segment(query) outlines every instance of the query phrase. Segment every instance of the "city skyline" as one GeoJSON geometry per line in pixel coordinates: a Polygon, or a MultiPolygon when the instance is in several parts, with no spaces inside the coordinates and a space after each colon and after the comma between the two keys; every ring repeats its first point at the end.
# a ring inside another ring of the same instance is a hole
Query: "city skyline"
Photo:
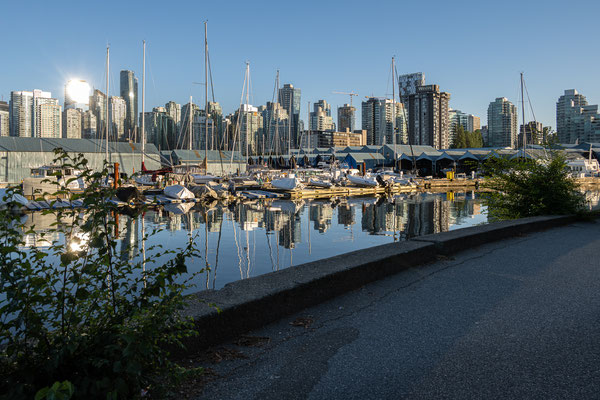
{"type": "MultiPolygon", "coordinates": [[[[423,10],[416,4],[385,4],[369,9],[356,2],[322,4],[320,15],[312,15],[310,4],[300,9],[271,3],[255,8],[246,3],[236,3],[225,13],[214,4],[199,6],[189,3],[189,13],[181,13],[184,3],[171,13],[159,7],[140,7],[135,3],[118,5],[121,12],[137,15],[128,26],[114,25],[104,33],[98,28],[115,16],[108,11],[81,4],[71,4],[67,7],[41,3],[32,8],[17,4],[5,5],[0,21],[7,31],[16,30],[20,22],[18,16],[27,16],[29,29],[5,44],[5,52],[13,62],[5,63],[0,84],[0,95],[7,102],[11,91],[39,89],[49,91],[64,104],[64,84],[70,79],[84,79],[97,89],[105,90],[104,65],[106,43],[111,43],[111,95],[119,95],[119,70],[131,70],[141,79],[142,39],[148,42],[146,78],[146,112],[171,100],[184,105],[192,93],[194,102],[204,106],[204,87],[192,83],[204,81],[203,20],[209,20],[208,37],[216,99],[226,115],[238,108],[246,60],[250,61],[252,80],[251,104],[257,106],[271,102],[276,71],[280,70],[281,84],[290,83],[302,90],[300,118],[307,122],[307,103],[323,99],[331,104],[335,122],[338,108],[349,101],[348,96],[331,93],[335,91],[353,91],[359,94],[355,106],[367,96],[391,97],[389,63],[395,54],[399,74],[424,72],[428,84],[437,84],[451,94],[450,107],[481,117],[482,125],[487,124],[486,109],[496,97],[506,97],[515,105],[520,105],[519,72],[523,70],[537,120],[556,129],[555,107],[558,97],[568,88],[585,94],[591,104],[599,103],[600,85],[593,70],[599,57],[577,41],[564,39],[559,22],[578,17],[580,36],[594,35],[593,17],[600,8],[595,2],[582,2],[577,9],[551,1],[542,9],[533,4],[523,4],[517,13],[516,2],[509,2],[499,11],[475,2],[437,3],[423,15],[430,26],[442,20],[447,25],[457,16],[455,27],[435,28],[427,34],[418,34],[419,21],[394,16],[423,10]],[[545,23],[532,25],[527,12],[534,12],[545,23]],[[359,24],[358,35],[348,34],[353,19],[359,24]],[[454,51],[454,45],[471,46],[472,52],[454,51]],[[54,35],[39,35],[50,26],[54,35]],[[308,27],[325,26],[325,31],[308,27]],[[441,38],[440,29],[449,33],[441,38]],[[170,18],[178,22],[161,23],[170,18]],[[280,34],[286,30],[295,34],[280,34]]],[[[526,120],[533,119],[527,109],[526,120]]],[[[357,121],[362,117],[357,106],[357,121]]]]}

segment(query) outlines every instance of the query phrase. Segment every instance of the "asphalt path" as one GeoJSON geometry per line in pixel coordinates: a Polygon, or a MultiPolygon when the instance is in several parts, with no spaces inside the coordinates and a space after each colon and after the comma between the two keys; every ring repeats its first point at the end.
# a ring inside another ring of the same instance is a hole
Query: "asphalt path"
{"type": "Polygon", "coordinates": [[[244,343],[234,341],[211,349],[212,361],[203,363],[216,373],[216,378],[206,385],[199,399],[440,399],[487,399],[498,398],[573,399],[600,398],[600,222],[582,222],[489,244],[381,280],[250,333],[244,343]]]}

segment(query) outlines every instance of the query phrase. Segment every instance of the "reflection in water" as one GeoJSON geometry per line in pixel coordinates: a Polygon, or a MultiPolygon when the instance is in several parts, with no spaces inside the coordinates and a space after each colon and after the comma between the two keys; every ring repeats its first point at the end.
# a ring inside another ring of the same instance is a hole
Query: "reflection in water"
{"type": "MultiPolygon", "coordinates": [[[[138,263],[151,254],[152,246],[161,245],[166,249],[183,248],[192,237],[203,258],[192,262],[187,266],[190,273],[206,269],[201,279],[196,279],[196,290],[219,288],[229,282],[359,249],[486,222],[485,208],[474,192],[447,194],[400,194],[392,197],[350,198],[304,201],[264,200],[226,205],[217,203],[202,207],[189,204],[177,205],[149,211],[134,217],[121,215],[117,218],[120,258],[138,263]],[[141,240],[147,234],[148,242],[141,240]]],[[[25,215],[27,228],[34,227],[35,233],[26,235],[27,246],[47,246],[50,242],[60,239],[56,234],[45,234],[56,220],[56,216],[34,213],[25,215]]]]}

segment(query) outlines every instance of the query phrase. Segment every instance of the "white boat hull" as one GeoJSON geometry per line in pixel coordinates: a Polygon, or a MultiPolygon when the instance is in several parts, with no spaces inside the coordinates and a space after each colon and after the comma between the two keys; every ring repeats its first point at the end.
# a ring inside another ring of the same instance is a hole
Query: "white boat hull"
{"type": "Polygon", "coordinates": [[[293,190],[301,187],[300,184],[300,180],[296,178],[281,178],[279,179],[275,179],[271,181],[271,185],[276,188],[286,190],[293,190]]]}
{"type": "Polygon", "coordinates": [[[164,195],[170,198],[177,199],[194,199],[195,197],[194,193],[193,193],[182,185],[172,185],[164,188],[164,195]]]}
{"type": "Polygon", "coordinates": [[[358,176],[348,175],[348,180],[353,184],[357,186],[368,187],[374,187],[378,186],[378,182],[373,178],[367,177],[362,177],[358,176]]]}

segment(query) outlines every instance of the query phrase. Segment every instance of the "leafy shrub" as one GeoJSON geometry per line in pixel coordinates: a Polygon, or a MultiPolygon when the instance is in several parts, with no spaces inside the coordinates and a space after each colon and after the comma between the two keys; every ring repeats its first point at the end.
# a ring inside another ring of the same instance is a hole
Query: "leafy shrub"
{"type": "MultiPolygon", "coordinates": [[[[59,185],[56,194],[84,202],[84,209],[60,208],[43,211],[57,220],[44,236],[51,239],[47,247],[27,249],[23,236],[34,233],[33,228],[27,229],[18,214],[8,209],[0,210],[0,398],[13,399],[34,398],[121,399],[138,398],[142,391],[164,385],[165,376],[175,377],[181,368],[169,361],[167,346],[181,346],[181,339],[194,333],[191,321],[180,316],[190,278],[184,279],[187,259],[199,256],[192,239],[183,249],[167,250],[158,245],[148,247],[146,258],[133,261],[117,252],[117,207],[109,201],[114,197],[116,190],[102,186],[109,174],[107,167],[101,172],[91,171],[82,155],[72,157],[58,150],[56,162],[83,171],[81,175],[87,186],[82,194],[72,194],[59,185]],[[165,264],[157,261],[166,254],[172,255],[165,264]],[[51,240],[59,235],[63,240],[51,240]]],[[[155,230],[141,239],[145,241],[155,230]]]]}
{"type": "Polygon", "coordinates": [[[488,178],[484,184],[484,187],[493,191],[484,194],[488,208],[488,214],[491,220],[514,219],[542,215],[557,215],[574,214],[580,212],[584,204],[584,199],[582,195],[577,189],[577,184],[569,175],[565,158],[561,152],[550,152],[548,158],[535,160],[493,158],[487,161],[484,168],[488,178]]]}

